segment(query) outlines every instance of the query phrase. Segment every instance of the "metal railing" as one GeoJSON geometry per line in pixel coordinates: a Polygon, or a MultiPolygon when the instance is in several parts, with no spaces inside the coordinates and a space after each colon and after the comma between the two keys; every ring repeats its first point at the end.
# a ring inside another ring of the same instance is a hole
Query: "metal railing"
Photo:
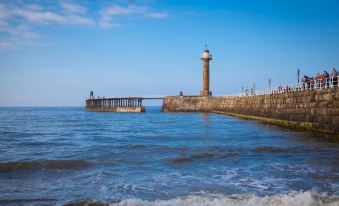
{"type": "Polygon", "coordinates": [[[310,90],[314,90],[329,89],[337,87],[339,87],[339,76],[335,76],[333,77],[320,79],[316,79],[312,78],[305,80],[303,80],[299,83],[290,84],[286,85],[282,85],[270,88],[258,90],[252,90],[254,89],[244,91],[239,93],[224,96],[251,96],[269,94],[277,94],[281,93],[292,92],[310,90]]]}

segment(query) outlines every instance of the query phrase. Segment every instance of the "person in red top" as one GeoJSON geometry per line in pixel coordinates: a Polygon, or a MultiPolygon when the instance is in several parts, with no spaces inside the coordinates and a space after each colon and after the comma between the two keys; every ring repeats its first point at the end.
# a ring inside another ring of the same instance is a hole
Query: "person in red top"
{"type": "Polygon", "coordinates": [[[323,76],[321,75],[319,74],[321,73],[317,73],[316,79],[317,87],[320,88],[322,80],[323,80],[323,76]]]}

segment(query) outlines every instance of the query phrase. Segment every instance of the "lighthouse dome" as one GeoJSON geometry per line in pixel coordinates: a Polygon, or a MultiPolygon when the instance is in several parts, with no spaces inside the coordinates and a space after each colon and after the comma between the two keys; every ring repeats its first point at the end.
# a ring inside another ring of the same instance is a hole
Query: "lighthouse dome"
{"type": "Polygon", "coordinates": [[[211,56],[209,50],[208,49],[204,50],[204,51],[201,57],[203,59],[209,59],[213,56],[211,56]]]}

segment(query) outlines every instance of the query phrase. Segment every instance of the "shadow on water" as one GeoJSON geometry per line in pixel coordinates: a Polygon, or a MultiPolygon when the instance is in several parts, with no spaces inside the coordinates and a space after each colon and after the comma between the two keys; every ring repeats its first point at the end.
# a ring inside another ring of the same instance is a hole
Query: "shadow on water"
{"type": "Polygon", "coordinates": [[[0,163],[0,172],[7,171],[24,170],[28,170],[49,169],[68,169],[86,167],[90,166],[90,162],[83,160],[47,160],[45,161],[41,161],[21,162],[16,162],[0,163]]]}
{"type": "Polygon", "coordinates": [[[171,164],[176,164],[191,163],[201,161],[214,161],[236,157],[239,154],[235,153],[226,153],[222,154],[208,153],[201,153],[199,154],[189,155],[185,155],[181,157],[165,159],[166,163],[171,164]]]}

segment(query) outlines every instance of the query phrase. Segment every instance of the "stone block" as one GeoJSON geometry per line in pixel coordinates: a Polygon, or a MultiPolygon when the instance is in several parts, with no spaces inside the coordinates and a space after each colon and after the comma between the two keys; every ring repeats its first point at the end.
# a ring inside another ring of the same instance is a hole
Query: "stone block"
{"type": "Polygon", "coordinates": [[[332,118],[332,123],[335,124],[339,125],[339,116],[336,116],[332,118]]]}
{"type": "Polygon", "coordinates": [[[330,99],[330,94],[328,93],[326,93],[322,95],[322,100],[327,101],[331,100],[330,99]]]}

